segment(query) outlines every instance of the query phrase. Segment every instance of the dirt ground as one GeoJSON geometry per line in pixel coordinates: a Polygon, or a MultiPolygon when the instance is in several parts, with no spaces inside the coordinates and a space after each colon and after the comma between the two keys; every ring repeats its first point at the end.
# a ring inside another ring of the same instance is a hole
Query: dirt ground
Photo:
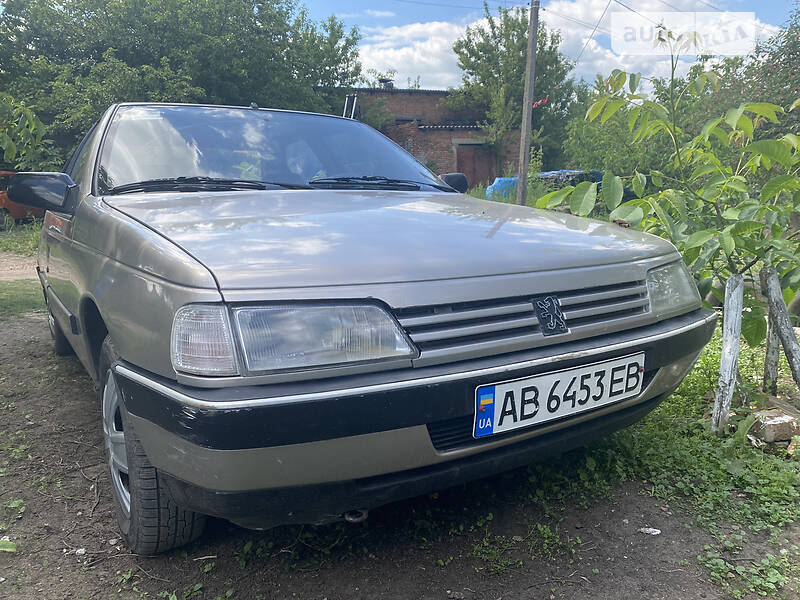
{"type": "Polygon", "coordinates": [[[36,279],[36,258],[21,256],[4,252],[0,252],[0,281],[9,281],[23,279],[36,279]]]}
{"type": "Polygon", "coordinates": [[[646,482],[629,482],[587,508],[575,506],[556,516],[538,513],[516,494],[519,480],[528,477],[523,469],[433,495],[394,504],[372,512],[365,524],[318,527],[286,527],[268,532],[251,532],[213,519],[205,535],[191,547],[156,558],[133,557],[120,541],[105,472],[99,402],[90,380],[74,357],[61,358],[52,354],[45,315],[32,313],[0,323],[0,532],[19,545],[16,553],[0,552],[0,599],[156,598],[237,599],[453,598],[499,600],[552,598],[599,599],[642,598],[724,598],[723,589],[709,582],[708,573],[695,559],[712,536],[694,524],[694,517],[648,494],[646,482]],[[640,532],[644,526],[661,530],[659,536],[640,532]],[[476,552],[483,539],[486,553],[476,552]]]}

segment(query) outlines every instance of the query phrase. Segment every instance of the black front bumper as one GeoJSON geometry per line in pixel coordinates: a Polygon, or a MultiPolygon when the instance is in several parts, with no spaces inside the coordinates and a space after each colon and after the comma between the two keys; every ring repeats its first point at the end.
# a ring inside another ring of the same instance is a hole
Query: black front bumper
{"type": "Polygon", "coordinates": [[[194,511],[222,518],[251,529],[267,529],[281,525],[306,523],[319,524],[339,520],[345,512],[356,509],[368,509],[450,487],[520,467],[571,450],[636,422],[655,408],[666,396],[659,396],[625,410],[535,438],[463,458],[417,469],[351,481],[243,492],[219,492],[191,485],[160,472],[161,479],[169,488],[176,502],[194,511]]]}
{"type": "MultiPolygon", "coordinates": [[[[631,353],[644,352],[646,369],[653,373],[701,350],[713,333],[715,325],[712,311],[700,310],[647,327],[508,355],[413,370],[413,379],[459,373],[465,375],[439,383],[388,389],[367,394],[352,394],[352,390],[402,379],[405,373],[395,372],[286,384],[210,389],[191,388],[136,370],[133,366],[120,363],[140,376],[134,379],[117,372],[117,379],[127,410],[194,445],[215,450],[241,450],[277,447],[374,433],[422,425],[430,429],[440,422],[471,421],[476,386],[600,361],[631,353]],[[488,376],[470,376],[483,369],[553,356],[556,360],[488,376]],[[201,407],[179,401],[180,396],[203,400],[201,407]],[[283,402],[280,398],[308,394],[302,402],[283,402]],[[246,402],[235,408],[224,407],[230,400],[246,402]],[[327,392],[323,398],[314,399],[317,392],[327,392]],[[337,396],[337,388],[351,391],[337,396]],[[257,405],[246,405],[252,399],[257,405]]],[[[200,513],[219,516],[250,528],[266,528],[286,523],[322,522],[334,519],[347,510],[374,507],[510,469],[580,446],[588,441],[631,424],[652,410],[664,398],[664,394],[603,415],[570,425],[567,419],[562,429],[461,458],[388,474],[331,483],[235,492],[213,490],[213,483],[188,483],[161,471],[161,475],[179,503],[200,513]]],[[[464,443],[483,443],[467,435],[464,443]]]]}

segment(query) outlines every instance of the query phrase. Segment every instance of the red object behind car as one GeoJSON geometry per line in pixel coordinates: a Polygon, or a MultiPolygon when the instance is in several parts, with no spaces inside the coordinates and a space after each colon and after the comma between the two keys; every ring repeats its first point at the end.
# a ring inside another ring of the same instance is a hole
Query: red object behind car
{"type": "Polygon", "coordinates": [[[44,210],[30,207],[15,203],[9,200],[6,190],[9,180],[15,173],[11,171],[0,171],[0,211],[6,210],[11,218],[17,220],[32,217],[40,217],[44,214],[44,210]]]}

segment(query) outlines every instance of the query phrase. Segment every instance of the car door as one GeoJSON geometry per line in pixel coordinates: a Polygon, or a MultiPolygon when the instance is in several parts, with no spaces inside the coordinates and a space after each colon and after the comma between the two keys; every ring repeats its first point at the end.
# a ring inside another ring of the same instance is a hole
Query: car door
{"type": "MultiPolygon", "coordinates": [[[[47,211],[44,217],[42,240],[45,246],[43,254],[44,264],[39,267],[43,268],[50,310],[69,339],[78,333],[75,316],[78,309],[79,295],[70,258],[70,248],[72,241],[73,215],[61,212],[47,211]]],[[[96,130],[94,126],[80,144],[64,170],[79,187],[78,197],[79,201],[90,192],[91,180],[90,156],[93,145],[91,141],[96,130]]]]}

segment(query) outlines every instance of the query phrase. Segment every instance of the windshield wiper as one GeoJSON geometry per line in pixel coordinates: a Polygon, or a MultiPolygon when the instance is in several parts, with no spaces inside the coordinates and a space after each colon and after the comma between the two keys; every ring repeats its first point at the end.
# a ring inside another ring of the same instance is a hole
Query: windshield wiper
{"type": "Polygon", "coordinates": [[[311,186],[321,185],[324,186],[345,186],[349,184],[364,185],[387,186],[402,189],[416,190],[423,185],[432,187],[445,191],[451,191],[449,187],[436,184],[435,183],[393,178],[377,175],[366,175],[364,176],[354,176],[326,177],[313,179],[307,183],[311,186]]]}
{"type": "Polygon", "coordinates": [[[104,193],[110,195],[143,191],[195,191],[199,190],[224,191],[241,189],[266,190],[270,186],[274,186],[289,189],[313,189],[307,184],[239,179],[231,179],[201,176],[152,179],[115,186],[104,193]]]}

